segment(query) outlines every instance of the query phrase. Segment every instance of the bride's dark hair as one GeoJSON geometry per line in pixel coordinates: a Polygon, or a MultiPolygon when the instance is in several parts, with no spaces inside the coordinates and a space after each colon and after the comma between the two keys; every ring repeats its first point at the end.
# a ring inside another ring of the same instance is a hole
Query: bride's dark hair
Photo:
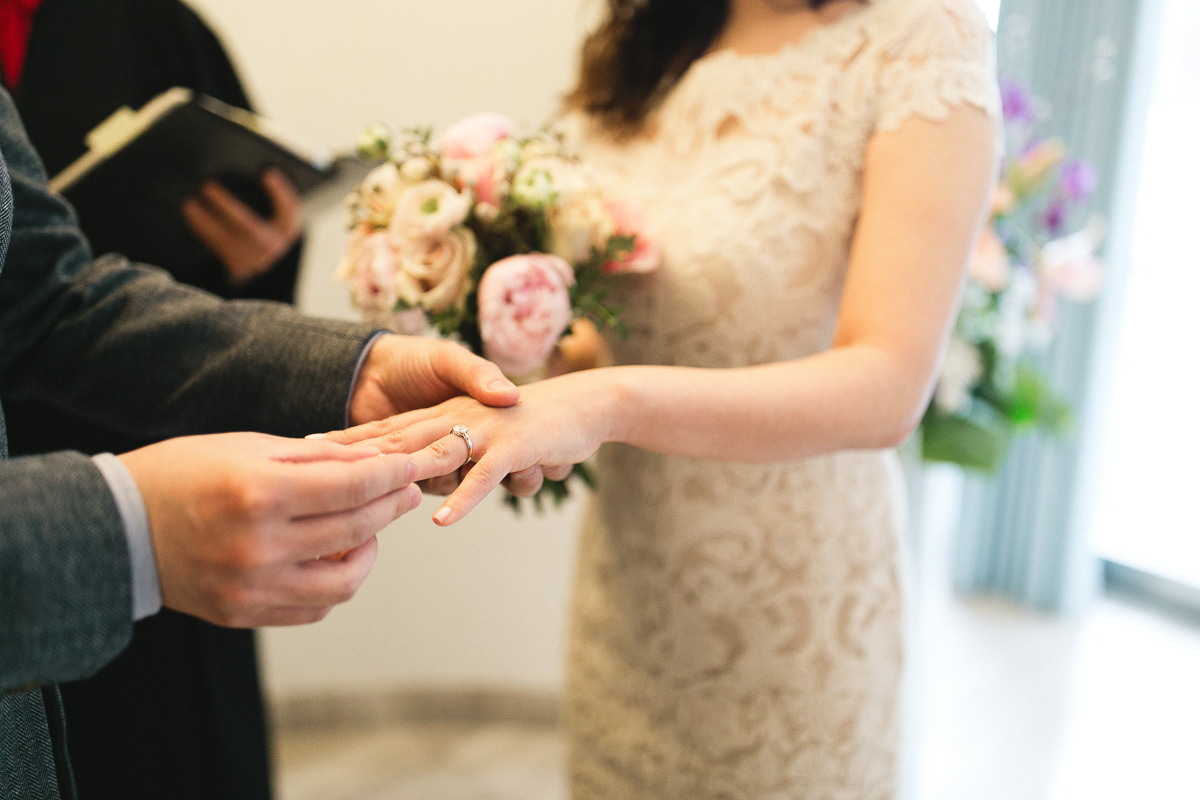
{"type": "MultiPolygon", "coordinates": [[[[579,82],[566,98],[568,107],[581,110],[597,118],[615,133],[624,134],[635,132],[653,108],[674,86],[695,60],[708,51],[726,23],[729,12],[729,0],[608,0],[608,18],[586,40],[582,50],[579,82]]],[[[818,8],[831,0],[796,0],[796,5],[818,8]]]]}

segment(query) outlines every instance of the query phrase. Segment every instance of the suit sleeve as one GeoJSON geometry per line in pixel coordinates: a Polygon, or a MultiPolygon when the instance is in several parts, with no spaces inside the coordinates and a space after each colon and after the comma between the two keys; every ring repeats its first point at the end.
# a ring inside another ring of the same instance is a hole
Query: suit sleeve
{"type": "Polygon", "coordinates": [[[79,679],[91,675],[126,647],[132,635],[131,567],[123,526],[109,486],[90,459],[78,453],[57,454],[0,461],[0,694],[27,690],[44,684],[79,679]]]}
{"type": "MultiPolygon", "coordinates": [[[[372,331],[365,327],[305,318],[282,304],[249,301],[223,302],[201,291],[180,286],[158,269],[133,265],[116,255],[93,261],[69,205],[47,191],[44,172],[29,145],[8,95],[0,90],[0,383],[10,396],[42,399],[81,417],[145,438],[240,429],[295,435],[342,426],[353,372],[372,331]]],[[[75,452],[0,461],[0,694],[88,676],[126,647],[132,633],[130,556],[116,501],[93,461],[75,452]]],[[[6,446],[0,421],[0,458],[6,446]]]]}
{"type": "Polygon", "coordinates": [[[7,395],[17,399],[41,399],[78,416],[145,439],[246,429],[291,436],[342,426],[354,366],[372,330],[365,326],[308,318],[282,304],[252,301],[228,302],[175,282],[163,271],[130,263],[115,254],[93,261],[68,203],[47,191],[43,172],[24,135],[6,94],[0,100],[0,147],[11,177],[13,202],[12,236],[0,283],[0,377],[7,395]]]}

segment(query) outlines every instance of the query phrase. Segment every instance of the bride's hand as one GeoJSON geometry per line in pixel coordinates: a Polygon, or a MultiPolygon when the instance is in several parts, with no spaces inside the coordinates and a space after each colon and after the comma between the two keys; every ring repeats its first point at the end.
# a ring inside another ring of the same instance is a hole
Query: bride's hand
{"type": "Polygon", "coordinates": [[[418,465],[418,480],[456,473],[467,458],[466,441],[451,432],[456,425],[466,426],[471,443],[473,463],[459,485],[433,517],[439,525],[449,525],[460,520],[508,476],[543,466],[548,477],[561,479],[570,473],[569,465],[589,459],[604,441],[610,440],[613,427],[609,386],[601,370],[570,374],[521,387],[521,401],[507,409],[489,408],[468,397],[456,397],[431,408],[414,411],[330,435],[338,443],[366,442],[386,452],[412,453],[418,465]]]}

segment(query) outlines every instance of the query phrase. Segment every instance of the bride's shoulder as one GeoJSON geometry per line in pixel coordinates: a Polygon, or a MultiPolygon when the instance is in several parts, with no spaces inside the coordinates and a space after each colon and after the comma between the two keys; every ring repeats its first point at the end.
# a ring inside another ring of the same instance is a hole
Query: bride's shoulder
{"type": "Polygon", "coordinates": [[[921,116],[931,120],[945,119],[952,107],[963,104],[975,105],[995,120],[1000,118],[1000,102],[995,76],[993,36],[982,11],[973,0],[875,0],[874,40],[878,60],[875,75],[878,96],[876,130],[894,130],[910,116],[921,116]]]}
{"type": "Polygon", "coordinates": [[[934,57],[957,56],[986,58],[989,52],[992,34],[985,17],[975,0],[873,0],[869,26],[871,36],[885,56],[934,57]]]}

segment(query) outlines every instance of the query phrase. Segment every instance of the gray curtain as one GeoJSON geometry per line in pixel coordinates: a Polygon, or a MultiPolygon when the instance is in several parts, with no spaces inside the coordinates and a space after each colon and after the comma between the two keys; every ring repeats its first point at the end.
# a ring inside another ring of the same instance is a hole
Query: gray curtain
{"type": "Polygon", "coordinates": [[[998,595],[1021,604],[1050,611],[1071,610],[1092,594],[1099,572],[1087,549],[1087,495],[1094,458],[1094,421],[1106,364],[1099,344],[1108,340],[1119,307],[1133,181],[1128,169],[1140,125],[1137,115],[1144,95],[1146,40],[1153,27],[1159,0],[1003,0],[997,39],[999,75],[1022,81],[1047,102],[1050,115],[1041,132],[1063,137],[1073,155],[1093,162],[1100,181],[1092,200],[1093,209],[1109,216],[1113,231],[1105,255],[1110,267],[1105,299],[1094,306],[1064,306],[1057,341],[1043,363],[1055,387],[1074,404],[1077,422],[1071,435],[1059,439],[1035,435],[1014,444],[998,477],[968,476],[964,492],[962,518],[953,555],[954,583],[961,592],[998,595]]]}

